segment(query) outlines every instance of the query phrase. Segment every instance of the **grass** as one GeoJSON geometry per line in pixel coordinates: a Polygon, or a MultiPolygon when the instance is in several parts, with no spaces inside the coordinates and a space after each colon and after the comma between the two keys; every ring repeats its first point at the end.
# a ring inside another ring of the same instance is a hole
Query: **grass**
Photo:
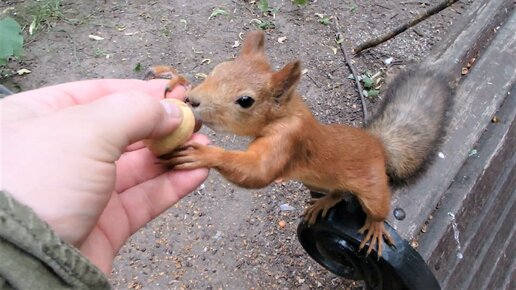
{"type": "Polygon", "coordinates": [[[38,31],[52,27],[54,23],[64,18],[61,9],[62,0],[44,0],[38,1],[32,0],[30,1],[26,1],[16,8],[17,14],[17,18],[29,35],[33,35],[38,31]]]}

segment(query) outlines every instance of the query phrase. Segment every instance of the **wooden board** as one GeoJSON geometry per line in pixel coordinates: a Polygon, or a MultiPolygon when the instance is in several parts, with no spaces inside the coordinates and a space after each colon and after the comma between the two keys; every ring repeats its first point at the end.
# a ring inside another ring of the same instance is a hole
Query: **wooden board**
{"type": "MultiPolygon", "coordinates": [[[[416,237],[441,198],[452,182],[473,147],[506,97],[516,79],[516,35],[514,31],[516,18],[512,15],[506,24],[499,28],[492,43],[488,47],[486,51],[478,58],[467,77],[459,83],[455,100],[454,111],[445,141],[439,150],[445,155],[444,159],[436,158],[436,162],[429,169],[420,181],[397,192],[392,200],[392,208],[402,208],[406,213],[406,218],[401,221],[394,219],[392,212],[389,221],[405,239],[411,240],[416,237]]],[[[478,18],[477,22],[467,21],[467,27],[463,28],[458,36],[451,33],[451,37],[465,44],[448,45],[448,51],[433,54],[447,57],[444,59],[428,58],[441,64],[442,69],[447,69],[451,73],[457,71],[461,63],[467,63],[462,58],[471,55],[463,51],[473,51],[482,52],[469,38],[483,39],[478,32],[487,29],[486,23],[490,23],[494,30],[503,20],[492,22],[491,18],[499,15],[501,10],[513,14],[511,10],[506,10],[505,6],[509,1],[492,1],[480,6],[481,11],[472,15],[478,18]]]]}
{"type": "Polygon", "coordinates": [[[428,224],[426,232],[419,237],[420,245],[419,252],[428,262],[444,289],[502,289],[510,279],[506,279],[515,270],[509,266],[515,263],[514,253],[516,244],[512,242],[516,228],[514,221],[516,220],[516,167],[516,121],[516,88],[515,86],[496,115],[502,121],[490,124],[478,143],[474,146],[476,153],[470,155],[441,201],[439,208],[432,213],[434,217],[428,224]],[[498,284],[496,288],[487,287],[489,283],[498,284]],[[455,217],[453,221],[450,213],[455,217]],[[456,223],[455,229],[452,222],[456,223]]]}

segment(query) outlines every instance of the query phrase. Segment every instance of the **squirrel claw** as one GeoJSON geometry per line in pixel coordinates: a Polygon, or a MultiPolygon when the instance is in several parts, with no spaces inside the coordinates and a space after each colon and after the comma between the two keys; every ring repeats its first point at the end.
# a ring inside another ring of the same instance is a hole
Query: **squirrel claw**
{"type": "Polygon", "coordinates": [[[312,205],[305,209],[302,215],[305,221],[308,221],[309,225],[314,224],[316,221],[318,216],[322,211],[322,217],[325,218],[329,210],[330,209],[343,199],[342,195],[338,193],[329,193],[324,196],[320,198],[313,198],[308,202],[312,205]]]}
{"type": "Polygon", "coordinates": [[[144,80],[157,79],[157,78],[162,79],[171,79],[178,76],[177,70],[172,67],[168,66],[155,66],[150,68],[147,72],[144,77],[144,80]]]}
{"type": "Polygon", "coordinates": [[[388,245],[394,246],[394,242],[388,231],[385,228],[383,221],[371,221],[368,217],[364,225],[358,232],[362,234],[366,233],[366,234],[359,246],[359,251],[361,251],[366,245],[369,242],[368,248],[366,252],[366,257],[371,253],[374,248],[378,245],[378,260],[381,256],[383,251],[383,240],[385,239],[388,245]]]}
{"type": "Polygon", "coordinates": [[[158,78],[163,79],[168,79],[170,80],[167,85],[164,91],[164,98],[166,97],[167,93],[172,91],[176,86],[181,85],[187,89],[191,86],[189,82],[186,78],[179,74],[177,72],[173,67],[167,66],[155,66],[150,68],[144,77],[144,80],[149,80],[158,78]]]}

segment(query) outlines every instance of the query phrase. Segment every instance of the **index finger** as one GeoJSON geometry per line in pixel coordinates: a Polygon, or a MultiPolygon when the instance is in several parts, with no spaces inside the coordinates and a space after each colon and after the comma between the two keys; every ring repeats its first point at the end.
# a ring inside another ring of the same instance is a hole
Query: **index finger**
{"type": "MultiPolygon", "coordinates": [[[[143,92],[158,100],[163,98],[165,90],[168,80],[159,79],[147,81],[132,79],[100,79],[96,80],[88,80],[66,83],[42,88],[24,92],[5,98],[3,101],[4,108],[8,109],[13,107],[17,118],[31,116],[39,115],[59,110],[70,106],[88,103],[104,96],[116,93],[131,91],[138,91],[143,92]]],[[[185,93],[185,89],[178,85],[169,96],[175,98],[183,100],[185,93]]]]}

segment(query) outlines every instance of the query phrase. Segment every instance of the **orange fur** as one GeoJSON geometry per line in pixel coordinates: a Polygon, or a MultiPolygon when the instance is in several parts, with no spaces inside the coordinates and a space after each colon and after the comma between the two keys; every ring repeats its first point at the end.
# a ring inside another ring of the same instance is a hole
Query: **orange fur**
{"type": "Polygon", "coordinates": [[[227,151],[218,147],[193,144],[173,153],[170,159],[164,162],[178,169],[191,169],[203,167],[215,168],[228,180],[242,187],[249,188],[265,187],[276,180],[299,180],[309,188],[327,194],[305,211],[305,217],[310,223],[314,222],[321,211],[325,216],[327,211],[344,197],[345,192],[351,192],[357,197],[368,218],[360,232],[367,233],[360,247],[364,247],[369,242],[368,254],[377,245],[381,256],[383,239],[392,245],[392,239],[384,227],[384,222],[388,215],[391,195],[386,168],[387,160],[385,148],[379,138],[365,130],[343,125],[327,125],[319,123],[314,117],[295,89],[301,75],[300,63],[295,60],[276,72],[271,69],[264,52],[264,35],[260,32],[250,32],[245,40],[241,54],[234,60],[217,65],[204,82],[187,92],[187,99],[191,102],[195,115],[205,124],[216,131],[226,131],[241,135],[254,137],[246,151],[227,151]],[[248,107],[240,106],[239,101],[242,96],[254,99],[254,103],[248,107]]]}

